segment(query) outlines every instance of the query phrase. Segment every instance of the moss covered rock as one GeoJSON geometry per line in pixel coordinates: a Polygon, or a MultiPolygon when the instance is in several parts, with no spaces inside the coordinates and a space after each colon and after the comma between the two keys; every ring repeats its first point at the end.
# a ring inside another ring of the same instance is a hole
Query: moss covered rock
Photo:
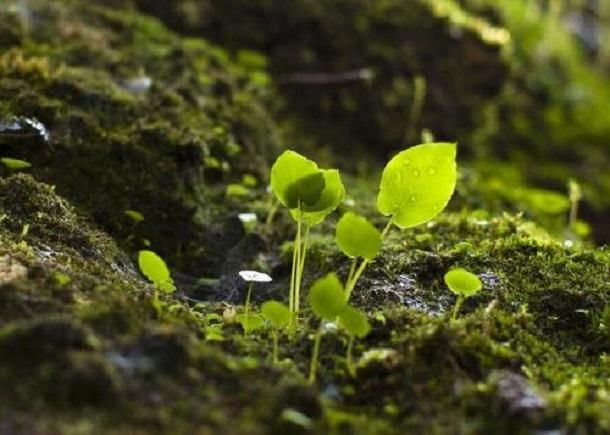
{"type": "Polygon", "coordinates": [[[180,38],[166,29],[155,19],[86,2],[57,1],[32,1],[27,3],[11,2],[0,11],[2,30],[0,66],[0,155],[26,160],[33,165],[32,173],[39,179],[55,185],[60,193],[88,213],[123,245],[132,249],[142,247],[145,238],[176,267],[192,274],[214,274],[219,265],[218,255],[234,245],[243,235],[233,221],[227,224],[227,217],[240,209],[222,204],[228,183],[241,183],[243,175],[250,174],[264,183],[267,163],[276,152],[276,131],[263,106],[268,90],[247,71],[231,62],[226,52],[204,41],[180,38]],[[135,210],[145,218],[138,226],[124,211],[135,210]]]}

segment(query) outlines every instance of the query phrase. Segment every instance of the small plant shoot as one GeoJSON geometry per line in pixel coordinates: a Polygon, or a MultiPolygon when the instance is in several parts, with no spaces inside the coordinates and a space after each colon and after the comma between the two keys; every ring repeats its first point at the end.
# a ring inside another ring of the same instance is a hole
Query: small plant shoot
{"type": "Polygon", "coordinates": [[[296,223],[297,227],[294,244],[289,299],[289,308],[296,322],[300,306],[300,292],[308,245],[309,232],[311,227],[320,223],[333,211],[338,207],[346,194],[338,170],[325,170],[319,169],[316,163],[293,151],[289,150],[279,156],[271,169],[271,188],[280,203],[287,207],[296,223]]]}
{"type": "Polygon", "coordinates": [[[321,320],[316,332],[314,342],[308,380],[311,383],[315,382],[319,355],[321,338],[323,325],[325,320],[331,320],[337,318],[347,306],[345,301],[344,290],[340,281],[336,274],[331,273],[326,276],[317,280],[310,289],[308,297],[309,303],[313,311],[321,320]]]}
{"type": "Polygon", "coordinates": [[[460,308],[465,299],[474,295],[482,289],[482,283],[476,275],[461,268],[457,268],[445,273],[444,280],[447,286],[457,297],[456,303],[452,315],[452,320],[456,319],[460,308]]]}
{"type": "Polygon", "coordinates": [[[29,162],[22,160],[11,158],[6,157],[4,158],[0,158],[0,161],[8,170],[13,171],[17,171],[31,168],[32,165],[29,162]]]}
{"type": "Polygon", "coordinates": [[[139,252],[138,262],[140,270],[158,289],[165,293],[171,294],[176,290],[168,267],[163,259],[152,251],[144,250],[139,252]]]}
{"type": "Polygon", "coordinates": [[[430,221],[445,209],[454,192],[457,179],[457,169],[456,160],[457,145],[452,143],[424,143],[401,152],[389,161],[383,172],[377,199],[377,207],[380,213],[391,218],[377,239],[375,228],[363,218],[348,214],[338,223],[336,239],[343,252],[350,257],[363,257],[359,266],[354,260],[347,279],[345,293],[348,301],[359,279],[369,262],[377,255],[383,239],[389,231],[393,224],[403,229],[413,227],[430,221]]]}
{"type": "Polygon", "coordinates": [[[272,279],[268,274],[256,271],[245,270],[239,272],[240,277],[245,281],[248,282],[248,287],[244,311],[243,315],[238,315],[237,319],[242,325],[246,333],[249,332],[262,326],[263,321],[260,316],[251,314],[249,309],[250,307],[251,294],[255,282],[267,283],[272,281],[272,279]]]}
{"type": "Polygon", "coordinates": [[[336,228],[336,240],[338,245],[344,254],[353,259],[351,268],[346,281],[346,285],[345,300],[349,300],[352,291],[367,262],[373,260],[378,254],[381,249],[382,241],[381,233],[365,218],[349,211],[339,221],[336,228]],[[365,264],[361,269],[357,264],[359,258],[363,258],[361,264],[365,264]]]}
{"type": "Polygon", "coordinates": [[[347,368],[351,376],[355,376],[355,369],[352,356],[353,343],[355,338],[364,338],[371,330],[370,324],[365,313],[351,306],[346,306],[339,316],[340,324],[347,332],[350,337],[347,348],[346,359],[347,368]]]}
{"type": "Polygon", "coordinates": [[[261,308],[261,313],[264,319],[270,323],[272,327],[273,349],[272,359],[274,364],[278,364],[278,335],[280,330],[284,329],[289,325],[291,318],[290,308],[280,302],[272,300],[264,303],[261,308]]]}

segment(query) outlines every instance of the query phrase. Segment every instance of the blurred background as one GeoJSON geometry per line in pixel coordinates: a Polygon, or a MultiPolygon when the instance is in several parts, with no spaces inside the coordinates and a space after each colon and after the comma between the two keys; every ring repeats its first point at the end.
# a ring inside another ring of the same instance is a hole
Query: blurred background
{"type": "MultiPolygon", "coordinates": [[[[3,0],[0,21],[0,114],[6,118],[25,115],[34,116],[49,130],[53,152],[42,153],[35,148],[11,146],[4,153],[34,160],[36,176],[58,185],[60,192],[85,208],[112,234],[129,234],[112,210],[131,208],[144,211],[154,229],[161,245],[181,240],[180,250],[187,253],[194,230],[177,237],[172,222],[192,220],[194,226],[207,222],[211,213],[200,198],[240,183],[245,173],[265,185],[268,165],[281,148],[295,148],[372,184],[387,157],[408,146],[429,140],[458,141],[461,178],[452,208],[489,213],[523,213],[553,235],[571,242],[606,244],[610,239],[610,0],[173,0],[98,0],[3,0]],[[158,164],[159,173],[152,179],[149,166],[161,162],[156,145],[142,152],[140,144],[178,144],[171,153],[171,164],[158,164]],[[23,63],[35,72],[41,67],[28,61],[31,57],[48,61],[52,72],[42,81],[24,73],[23,63]],[[73,187],[85,172],[93,187],[87,196],[73,187]],[[172,193],[162,201],[171,209],[160,214],[157,187],[172,193]],[[79,162],[90,153],[96,157],[66,168],[65,161],[79,162]],[[104,171],[91,169],[91,162],[103,162],[104,171]],[[104,158],[91,148],[104,143],[104,158]],[[102,110],[95,119],[86,117],[93,110],[102,110]],[[130,150],[130,155],[117,156],[117,150],[130,150]],[[123,104],[137,94],[133,107],[123,104]],[[33,89],[41,90],[47,99],[33,94],[33,89]],[[125,161],[140,161],[136,170],[125,161]],[[176,167],[182,175],[175,181],[176,167]]],[[[174,264],[189,263],[178,254],[160,249],[174,264]]]]}

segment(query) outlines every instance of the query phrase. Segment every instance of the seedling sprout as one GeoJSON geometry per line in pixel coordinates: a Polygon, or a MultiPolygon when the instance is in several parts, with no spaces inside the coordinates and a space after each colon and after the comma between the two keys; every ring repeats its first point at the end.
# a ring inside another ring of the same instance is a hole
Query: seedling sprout
{"type": "Polygon", "coordinates": [[[266,283],[271,282],[272,278],[268,274],[256,271],[245,270],[239,272],[240,277],[245,281],[248,282],[248,287],[244,310],[244,314],[237,317],[242,326],[246,332],[259,328],[263,323],[262,319],[257,315],[251,315],[249,310],[250,306],[251,293],[255,282],[266,283]]]}
{"type": "Polygon", "coordinates": [[[478,277],[462,268],[457,268],[445,273],[444,280],[449,289],[458,296],[456,302],[451,319],[456,320],[460,307],[465,299],[472,296],[477,293],[482,289],[482,283],[478,277]]]}
{"type": "Polygon", "coordinates": [[[355,376],[355,370],[352,357],[353,342],[355,338],[364,338],[370,332],[370,326],[366,314],[360,310],[350,306],[346,306],[339,316],[340,322],[350,336],[347,347],[346,360],[348,371],[351,376],[355,376]]]}
{"type": "Polygon", "coordinates": [[[155,309],[159,310],[158,290],[162,291],[163,293],[170,294],[176,290],[171,274],[164,260],[153,251],[145,250],[139,251],[138,260],[138,264],[141,272],[145,276],[154,284],[155,290],[153,298],[153,302],[155,309]]]}
{"type": "Polygon", "coordinates": [[[291,313],[289,307],[277,301],[272,300],[264,303],[261,308],[261,313],[264,318],[271,323],[273,340],[273,354],[272,358],[275,365],[278,361],[278,334],[280,330],[285,328],[289,325],[291,318],[291,313]]]}
{"type": "Polygon", "coordinates": [[[344,291],[343,287],[336,274],[331,273],[317,280],[311,287],[308,297],[309,303],[313,311],[320,319],[320,323],[316,331],[308,379],[309,383],[314,383],[316,378],[317,367],[319,356],[321,338],[324,321],[334,319],[342,313],[346,307],[344,291]]]}
{"type": "Polygon", "coordinates": [[[342,202],[345,192],[338,170],[320,170],[316,163],[293,151],[289,150],[280,155],[274,164],[271,171],[271,188],[280,203],[287,207],[296,223],[297,227],[294,244],[289,300],[289,308],[296,322],[300,306],[300,291],[308,245],[309,232],[311,227],[320,223],[342,202]]]}

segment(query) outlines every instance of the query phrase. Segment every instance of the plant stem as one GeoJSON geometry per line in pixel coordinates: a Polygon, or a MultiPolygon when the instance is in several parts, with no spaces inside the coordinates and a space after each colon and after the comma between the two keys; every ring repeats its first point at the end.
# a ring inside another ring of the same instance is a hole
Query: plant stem
{"type": "Polygon", "coordinates": [[[457,299],[455,304],[451,319],[452,320],[456,320],[460,308],[464,300],[463,296],[459,295],[457,299]]]}
{"type": "Polygon", "coordinates": [[[276,329],[274,328],[272,333],[273,335],[273,352],[272,356],[273,364],[277,364],[278,362],[278,333],[276,329]]]}
{"type": "Polygon", "coordinates": [[[314,347],[312,352],[312,356],[310,364],[310,368],[308,380],[308,384],[313,384],[316,379],[316,372],[319,355],[322,330],[324,320],[322,319],[317,329],[314,342],[314,347]]]}
{"type": "Polygon", "coordinates": [[[244,312],[245,310],[245,316],[248,317],[249,313],[249,307],[250,303],[251,293],[253,286],[254,282],[250,282],[248,288],[244,312]]]}
{"type": "Polygon", "coordinates": [[[346,361],[349,374],[353,377],[355,377],[355,370],[353,365],[352,354],[352,353],[354,338],[353,336],[350,336],[348,343],[347,350],[346,361]]]}
{"type": "Polygon", "coordinates": [[[306,225],[305,234],[301,242],[302,246],[299,250],[300,254],[299,265],[297,272],[296,284],[295,307],[295,311],[298,316],[300,308],[300,293],[303,275],[306,255],[307,254],[309,233],[310,231],[310,225],[306,225]]]}
{"type": "Polygon", "coordinates": [[[357,257],[354,257],[345,283],[345,287],[346,289],[352,280],[356,267],[357,261],[357,257]]]}
{"type": "MultiPolygon", "coordinates": [[[[349,278],[346,284],[345,293],[346,297],[346,301],[348,301],[355,286],[360,277],[371,260],[364,259],[360,265],[352,276],[351,281],[349,278]]],[[[381,234],[382,241],[387,235],[392,226],[393,222],[393,218],[388,221],[381,234]]]]}
{"type": "Polygon", "coordinates": [[[269,212],[266,219],[265,225],[268,233],[270,233],[271,226],[276,213],[279,207],[279,201],[273,197],[269,212]]]}

